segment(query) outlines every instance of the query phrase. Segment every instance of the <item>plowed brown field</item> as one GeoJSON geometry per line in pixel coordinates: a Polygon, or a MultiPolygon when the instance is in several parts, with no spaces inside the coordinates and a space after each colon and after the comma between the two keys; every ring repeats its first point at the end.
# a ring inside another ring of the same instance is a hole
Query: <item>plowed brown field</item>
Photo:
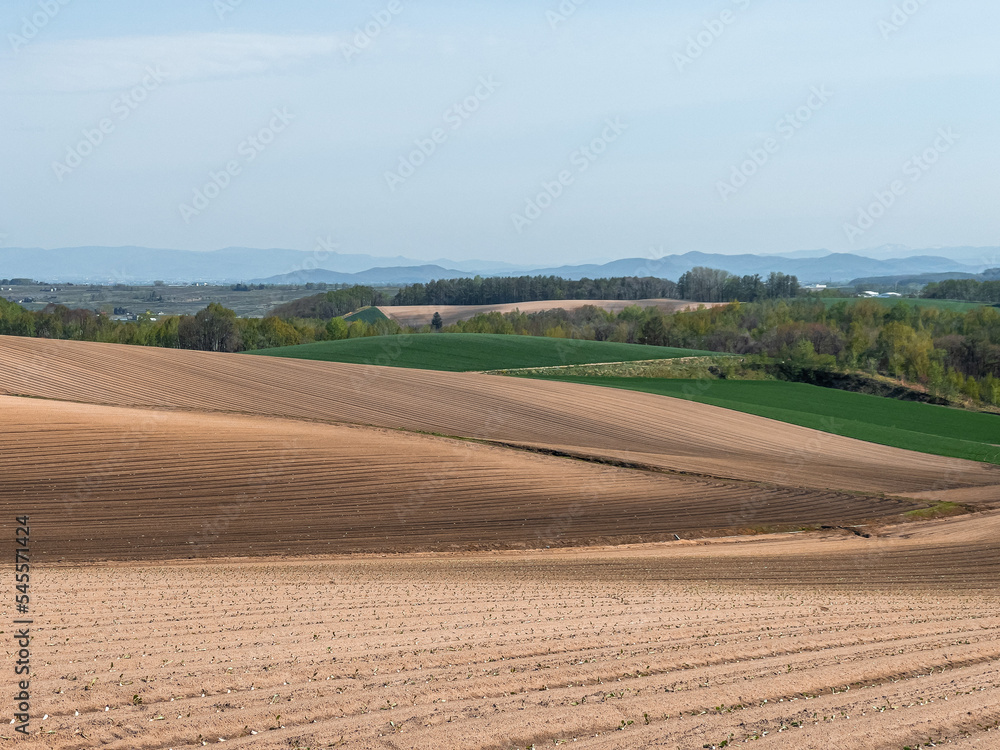
{"type": "Polygon", "coordinates": [[[193,748],[226,740],[226,746],[279,749],[342,747],[387,750],[446,748],[542,748],[567,743],[586,748],[692,748],[732,746],[874,750],[924,746],[995,748],[1000,740],[1000,603],[997,592],[999,518],[994,515],[927,524],[909,539],[913,525],[874,539],[810,535],[568,551],[198,563],[43,568],[36,576],[36,602],[45,615],[34,642],[36,737],[19,748],[193,748]]]}
{"type": "Polygon", "coordinates": [[[643,300],[553,300],[485,305],[442,305],[382,306],[378,308],[388,317],[397,321],[400,325],[418,327],[429,325],[435,312],[439,312],[445,325],[450,325],[461,320],[467,320],[478,314],[493,312],[508,313],[517,310],[526,313],[531,313],[554,309],[575,310],[585,306],[595,306],[611,312],[617,313],[629,306],[656,307],[664,312],[670,313],[695,309],[702,307],[713,307],[723,303],[698,303],[669,299],[645,299],[643,300]]]}
{"type": "Polygon", "coordinates": [[[249,554],[293,555],[388,550],[518,547],[670,539],[676,534],[730,533],[751,528],[855,523],[874,517],[886,518],[918,507],[918,503],[838,492],[769,487],[625,469],[404,432],[256,417],[130,409],[0,396],[7,448],[0,452],[0,503],[6,524],[19,514],[32,515],[37,560],[161,559],[249,554]]]}
{"type": "MultiPolygon", "coordinates": [[[[0,337],[0,535],[12,541],[14,515],[31,516],[31,730],[27,740],[0,724],[0,744],[47,749],[177,750],[214,744],[271,749],[539,748],[567,743],[586,748],[812,748],[1000,748],[1000,509],[938,521],[884,525],[941,497],[995,508],[1000,469],[876,446],[685,401],[576,385],[459,374],[0,337]],[[622,542],[811,525],[847,526],[871,519],[866,539],[845,529],[621,546],[622,542]]],[[[14,704],[13,576],[4,574],[2,693],[14,704]]]]}
{"type": "Polygon", "coordinates": [[[930,492],[979,487],[1000,488],[1000,467],[921,454],[854,440],[707,405],[648,394],[574,384],[517,379],[468,373],[455,373],[76,342],[0,337],[0,393],[97,404],[224,412],[394,428],[527,446],[589,458],[633,462],[679,472],[791,487],[876,493],[930,492]]]}

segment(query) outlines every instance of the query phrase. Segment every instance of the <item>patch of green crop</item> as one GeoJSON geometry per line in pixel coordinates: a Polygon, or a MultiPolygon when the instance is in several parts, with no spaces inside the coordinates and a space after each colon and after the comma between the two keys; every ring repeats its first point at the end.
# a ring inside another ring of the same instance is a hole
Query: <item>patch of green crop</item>
{"type": "Polygon", "coordinates": [[[377,307],[369,306],[348,315],[344,316],[344,320],[348,323],[356,321],[361,321],[370,324],[380,320],[388,320],[387,316],[377,307]]]}
{"type": "Polygon", "coordinates": [[[631,344],[497,334],[428,333],[356,338],[249,352],[258,355],[448,371],[477,371],[614,362],[666,359],[713,354],[701,351],[631,344]]]}
{"type": "Polygon", "coordinates": [[[926,453],[1000,464],[1000,415],[973,412],[916,402],[909,402],[785,381],[682,380],[647,378],[581,377],[559,377],[546,373],[547,379],[626,389],[692,400],[866,441],[926,453]]]}
{"type": "Polygon", "coordinates": [[[964,508],[956,503],[948,502],[940,502],[929,508],[910,511],[903,515],[913,519],[925,520],[962,514],[966,512],[964,508]]]}

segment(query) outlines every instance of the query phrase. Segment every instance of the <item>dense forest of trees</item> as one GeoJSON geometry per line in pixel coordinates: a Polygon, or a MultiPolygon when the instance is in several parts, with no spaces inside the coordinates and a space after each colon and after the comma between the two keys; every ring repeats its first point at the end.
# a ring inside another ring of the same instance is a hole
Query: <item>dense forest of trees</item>
{"type": "Polygon", "coordinates": [[[447,279],[409,285],[401,288],[388,304],[395,305],[463,305],[498,304],[560,299],[617,300],[635,300],[653,298],[673,298],[677,292],[677,285],[669,280],[650,277],[628,277],[601,279],[570,280],[554,276],[486,277],[475,278],[447,279]]]}
{"type": "MultiPolygon", "coordinates": [[[[959,280],[948,280],[930,283],[925,286],[921,294],[923,298],[953,300],[995,304],[1000,304],[1000,280],[979,281],[974,279],[963,279],[959,280]]],[[[995,275],[1000,275],[1000,269],[991,269],[995,275]]]]}
{"type": "Polygon", "coordinates": [[[759,274],[740,276],[734,275],[722,270],[703,267],[696,267],[682,275],[677,282],[677,295],[680,299],[703,302],[723,302],[734,301],[753,302],[765,299],[790,298],[798,296],[800,286],[797,277],[773,271],[765,281],[759,274]]]}

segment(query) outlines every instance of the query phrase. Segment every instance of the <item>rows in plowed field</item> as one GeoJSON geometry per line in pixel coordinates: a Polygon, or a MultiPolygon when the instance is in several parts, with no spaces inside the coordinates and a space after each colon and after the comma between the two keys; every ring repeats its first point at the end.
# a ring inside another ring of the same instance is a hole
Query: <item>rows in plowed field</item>
{"type": "MultiPolygon", "coordinates": [[[[0,393],[104,404],[234,412],[407,429],[527,445],[540,445],[589,457],[611,456],[681,471],[801,487],[877,492],[911,492],[1000,485],[1000,467],[892,449],[684,400],[573,384],[522,380],[463,373],[447,373],[87,343],[0,337],[0,393]]],[[[386,346],[399,345],[393,337],[386,337],[386,346]]]]}
{"type": "Polygon", "coordinates": [[[993,566],[987,592],[913,581],[906,587],[872,585],[908,565],[896,557],[910,542],[889,537],[876,557],[860,553],[861,539],[771,539],[759,542],[557,553],[335,559],[305,561],[70,567],[45,568],[36,574],[38,606],[47,613],[35,632],[36,729],[47,733],[21,747],[142,749],[191,748],[226,740],[227,746],[263,748],[539,748],[569,742],[584,748],[693,747],[748,744],[760,748],[892,748],[958,740],[970,747],[995,747],[1000,721],[1000,612],[993,566]],[[768,558],[782,571],[764,585],[744,575],[743,582],[725,582],[689,564],[700,555],[740,565],[768,558]],[[793,569],[803,554],[828,558],[827,574],[842,581],[829,588],[793,569]]]}
{"type": "Polygon", "coordinates": [[[432,436],[381,429],[213,413],[169,412],[0,396],[0,413],[4,414],[6,447],[0,453],[0,528],[11,532],[14,516],[30,514],[40,560],[160,559],[213,556],[335,553],[386,550],[562,546],[600,541],[650,541],[688,535],[843,523],[891,517],[920,506],[917,502],[826,491],[760,486],[618,468],[432,436]]]}
{"type": "Polygon", "coordinates": [[[534,313],[552,309],[576,310],[585,306],[594,306],[608,311],[617,313],[629,306],[654,307],[668,313],[715,306],[721,303],[697,303],[668,299],[646,299],[642,300],[553,300],[481,305],[438,305],[380,306],[379,311],[404,326],[419,327],[429,325],[435,312],[439,313],[444,325],[450,325],[462,320],[468,320],[478,314],[494,312],[507,313],[519,310],[524,313],[534,313]]]}

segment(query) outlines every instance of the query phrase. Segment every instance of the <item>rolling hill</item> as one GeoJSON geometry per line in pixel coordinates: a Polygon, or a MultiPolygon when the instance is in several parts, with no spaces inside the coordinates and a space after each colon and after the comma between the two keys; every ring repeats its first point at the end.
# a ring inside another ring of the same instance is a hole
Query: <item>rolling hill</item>
{"type": "Polygon", "coordinates": [[[369,337],[322,342],[248,352],[249,354],[298,359],[460,372],[492,370],[508,367],[543,367],[594,363],[664,359],[713,354],[702,351],[619,343],[490,334],[419,334],[388,337],[369,337]]]}
{"type": "Polygon", "coordinates": [[[550,371],[541,376],[558,380],[619,388],[688,399],[884,445],[1000,465],[1000,447],[996,443],[1000,425],[1000,416],[922,403],[910,402],[799,383],[779,381],[734,381],[730,380],[702,381],[675,379],[620,377],[585,377],[563,376],[550,371]]]}
{"type": "MultiPolygon", "coordinates": [[[[145,410],[235,414],[337,425],[355,425],[475,440],[521,452],[540,452],[571,459],[614,464],[640,472],[665,472],[686,480],[738,486],[761,501],[748,504],[745,516],[733,515],[734,527],[770,505],[769,492],[792,490],[807,503],[828,493],[856,493],[872,516],[881,514],[892,495],[997,487],[1000,483],[1000,467],[890,448],[681,399],[587,385],[459,373],[88,343],[0,337],[0,394],[145,410]]],[[[428,469],[428,482],[452,482],[447,474],[428,469]]],[[[214,431],[206,424],[202,439],[210,443],[214,431]]],[[[400,503],[400,496],[387,490],[386,502],[400,503]]],[[[336,483],[339,472],[329,471],[328,483],[336,483]]],[[[799,517],[798,511],[787,514],[790,523],[799,517]]]]}

